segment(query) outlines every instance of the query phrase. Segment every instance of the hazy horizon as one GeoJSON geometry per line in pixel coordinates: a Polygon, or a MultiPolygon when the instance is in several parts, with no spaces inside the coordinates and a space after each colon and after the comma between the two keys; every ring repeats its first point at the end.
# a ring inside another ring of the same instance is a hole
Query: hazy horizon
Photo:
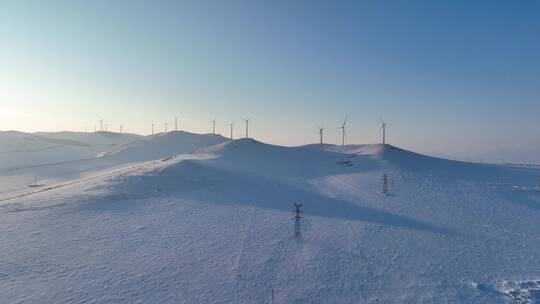
{"type": "Polygon", "coordinates": [[[173,129],[175,116],[179,117],[181,130],[198,133],[210,133],[212,119],[217,118],[216,131],[228,135],[228,123],[235,121],[235,137],[243,135],[243,117],[251,117],[250,136],[273,144],[296,146],[319,141],[315,125],[326,125],[325,142],[340,144],[341,134],[337,128],[348,115],[347,143],[380,143],[379,116],[388,123],[388,143],[422,153],[462,159],[468,156],[476,159],[487,153],[503,150],[540,151],[540,128],[537,121],[540,113],[540,79],[538,3],[482,2],[435,3],[426,1],[398,2],[348,2],[298,1],[293,3],[257,1],[202,2],[198,1],[170,2],[95,1],[91,3],[62,1],[50,2],[31,2],[5,1],[0,4],[0,82],[0,130],[41,131],[92,131],[99,126],[98,119],[105,119],[109,131],[117,132],[122,124],[125,132],[150,134],[153,122],[157,132],[164,129],[165,120],[173,129]]]}

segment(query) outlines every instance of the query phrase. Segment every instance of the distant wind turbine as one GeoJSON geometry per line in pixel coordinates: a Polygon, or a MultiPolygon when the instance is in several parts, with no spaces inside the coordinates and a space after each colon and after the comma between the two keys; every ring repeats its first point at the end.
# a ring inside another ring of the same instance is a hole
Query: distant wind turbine
{"type": "Polygon", "coordinates": [[[345,137],[346,131],[345,131],[347,119],[347,115],[343,123],[340,127],[337,128],[342,130],[342,146],[344,146],[345,141],[345,137]]]}
{"type": "Polygon", "coordinates": [[[321,125],[317,126],[317,127],[319,131],[320,139],[320,143],[322,146],[323,142],[323,131],[326,129],[321,125]]]}
{"type": "Polygon", "coordinates": [[[248,132],[249,124],[249,120],[252,118],[247,118],[249,119],[243,119],[245,122],[245,129],[246,127],[245,134],[245,138],[248,138],[248,132]]]}
{"type": "Polygon", "coordinates": [[[165,122],[164,126],[164,130],[166,134],[167,132],[167,122],[165,122]]]}
{"type": "Polygon", "coordinates": [[[232,141],[233,137],[233,130],[234,122],[232,122],[229,124],[230,128],[230,138],[232,141]]]}
{"type": "Polygon", "coordinates": [[[178,117],[175,117],[175,131],[178,131],[178,117]]]}
{"type": "Polygon", "coordinates": [[[120,125],[119,130],[120,133],[124,132],[123,131],[123,127],[124,126],[120,125]]]}
{"type": "Polygon", "coordinates": [[[152,123],[151,128],[151,134],[154,135],[154,123],[152,123]]]}
{"type": "Polygon", "coordinates": [[[384,122],[382,118],[380,118],[381,123],[381,127],[383,134],[382,142],[384,146],[385,143],[386,144],[385,136],[385,132],[387,124],[384,122]]]}
{"type": "Polygon", "coordinates": [[[100,123],[100,131],[103,131],[103,123],[104,119],[102,119],[97,121],[101,122],[100,123]]]}
{"type": "Polygon", "coordinates": [[[215,117],[212,121],[213,125],[212,134],[216,135],[214,134],[216,134],[215,131],[216,119],[215,117]]]}

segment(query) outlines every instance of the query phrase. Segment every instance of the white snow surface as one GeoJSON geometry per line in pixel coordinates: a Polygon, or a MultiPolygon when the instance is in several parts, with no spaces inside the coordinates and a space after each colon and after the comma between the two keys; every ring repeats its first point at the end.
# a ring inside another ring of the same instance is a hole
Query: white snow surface
{"type": "Polygon", "coordinates": [[[538,172],[531,169],[459,162],[429,157],[387,145],[372,145],[279,147],[248,139],[229,141],[217,136],[175,132],[104,148],[96,159],[65,164],[0,171],[0,303],[273,303],[289,303],[534,303],[540,293],[540,193],[535,191],[538,172]],[[301,241],[293,240],[293,202],[302,202],[301,241]],[[38,173],[56,178],[44,179],[44,187],[29,188],[20,181],[38,173]],[[382,174],[387,176],[389,194],[382,193],[382,174]]]}

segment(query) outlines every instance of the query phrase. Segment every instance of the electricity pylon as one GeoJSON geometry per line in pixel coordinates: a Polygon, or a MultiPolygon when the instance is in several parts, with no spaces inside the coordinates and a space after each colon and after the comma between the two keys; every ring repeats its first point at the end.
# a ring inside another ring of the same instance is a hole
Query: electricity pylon
{"type": "Polygon", "coordinates": [[[302,205],[302,203],[293,203],[295,207],[294,227],[294,234],[293,236],[295,240],[300,241],[301,241],[301,236],[300,217],[300,208],[302,205]]]}
{"type": "Polygon", "coordinates": [[[382,177],[383,185],[382,191],[385,195],[389,193],[388,186],[388,177],[386,173],[384,173],[382,177]]]}

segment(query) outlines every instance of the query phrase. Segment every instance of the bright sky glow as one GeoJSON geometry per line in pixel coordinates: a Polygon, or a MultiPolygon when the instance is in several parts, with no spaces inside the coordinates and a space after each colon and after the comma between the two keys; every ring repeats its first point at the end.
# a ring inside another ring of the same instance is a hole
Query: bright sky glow
{"type": "Polygon", "coordinates": [[[243,135],[242,117],[252,117],[250,135],[266,142],[288,145],[299,145],[318,141],[317,124],[328,126],[324,137],[331,143],[340,143],[339,125],[347,114],[349,121],[347,141],[351,143],[371,143],[379,141],[379,116],[388,121],[388,142],[417,151],[460,156],[469,153],[515,147],[526,150],[540,148],[540,3],[531,1],[1,1],[0,9],[0,130],[45,131],[93,129],[101,118],[105,118],[109,130],[116,131],[122,123],[125,131],[148,134],[153,122],[161,130],[166,120],[172,127],[175,116],[179,116],[182,129],[195,132],[211,132],[211,119],[217,118],[219,132],[228,134],[227,123],[236,121],[236,136],[243,135]]]}

